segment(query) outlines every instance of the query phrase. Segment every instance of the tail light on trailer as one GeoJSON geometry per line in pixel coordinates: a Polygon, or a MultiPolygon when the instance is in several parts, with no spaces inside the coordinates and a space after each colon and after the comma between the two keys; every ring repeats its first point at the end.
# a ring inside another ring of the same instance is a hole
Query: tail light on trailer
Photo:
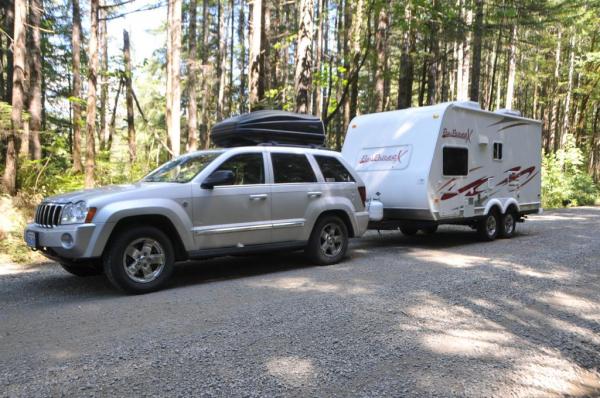
{"type": "Polygon", "coordinates": [[[366,187],[364,186],[359,186],[358,188],[358,192],[364,207],[366,204],[366,187]]]}

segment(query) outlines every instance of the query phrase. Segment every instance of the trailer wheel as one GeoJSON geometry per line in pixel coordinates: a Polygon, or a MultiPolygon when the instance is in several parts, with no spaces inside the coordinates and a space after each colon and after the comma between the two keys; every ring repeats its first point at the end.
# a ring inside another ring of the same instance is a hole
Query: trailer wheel
{"type": "Polygon", "coordinates": [[[438,227],[437,225],[431,225],[433,226],[426,227],[421,229],[422,232],[429,235],[433,234],[437,231],[438,227]]]}
{"type": "Polygon", "coordinates": [[[500,226],[500,222],[498,214],[494,209],[485,216],[479,221],[477,228],[478,233],[482,240],[487,241],[491,241],[495,240],[499,233],[500,226]]]}
{"type": "Polygon", "coordinates": [[[503,238],[510,238],[515,235],[516,227],[516,223],[517,217],[515,212],[510,208],[501,218],[499,235],[503,238]]]}
{"type": "Polygon", "coordinates": [[[417,234],[418,230],[416,227],[408,226],[401,226],[400,229],[403,235],[408,236],[413,236],[417,234]]]}

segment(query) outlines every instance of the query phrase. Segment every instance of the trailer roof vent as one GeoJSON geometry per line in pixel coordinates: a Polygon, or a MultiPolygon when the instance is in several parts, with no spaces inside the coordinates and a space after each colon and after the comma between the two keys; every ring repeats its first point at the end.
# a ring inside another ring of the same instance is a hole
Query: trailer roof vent
{"type": "Polygon", "coordinates": [[[231,147],[253,145],[282,145],[320,147],[324,145],[325,137],[324,127],[320,118],[314,116],[274,110],[261,110],[232,117],[215,124],[211,130],[211,140],[217,145],[223,147],[231,147]]]}
{"type": "Polygon", "coordinates": [[[507,115],[518,116],[522,116],[522,115],[521,111],[503,108],[502,109],[498,109],[493,112],[495,113],[507,115]]]}

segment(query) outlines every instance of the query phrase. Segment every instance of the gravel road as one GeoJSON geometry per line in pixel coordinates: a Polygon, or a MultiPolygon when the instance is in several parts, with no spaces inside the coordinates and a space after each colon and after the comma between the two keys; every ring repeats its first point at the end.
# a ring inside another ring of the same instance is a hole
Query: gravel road
{"type": "Polygon", "coordinates": [[[443,227],[433,236],[404,237],[399,233],[368,233],[365,238],[353,242],[348,260],[331,267],[312,267],[299,254],[290,254],[218,259],[179,266],[168,289],[144,296],[125,296],[112,289],[102,277],[80,278],[66,274],[55,264],[20,266],[0,263],[0,396],[309,396],[462,396],[600,396],[600,208],[579,208],[545,212],[518,226],[518,237],[481,244],[468,228],[443,227]]]}

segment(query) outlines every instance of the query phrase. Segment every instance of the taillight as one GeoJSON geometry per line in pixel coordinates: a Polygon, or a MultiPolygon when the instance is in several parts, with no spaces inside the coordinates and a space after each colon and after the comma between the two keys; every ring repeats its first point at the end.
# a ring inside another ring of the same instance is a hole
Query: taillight
{"type": "Polygon", "coordinates": [[[366,204],[366,190],[365,186],[359,186],[358,188],[358,192],[360,196],[362,202],[364,207],[366,204]]]}

